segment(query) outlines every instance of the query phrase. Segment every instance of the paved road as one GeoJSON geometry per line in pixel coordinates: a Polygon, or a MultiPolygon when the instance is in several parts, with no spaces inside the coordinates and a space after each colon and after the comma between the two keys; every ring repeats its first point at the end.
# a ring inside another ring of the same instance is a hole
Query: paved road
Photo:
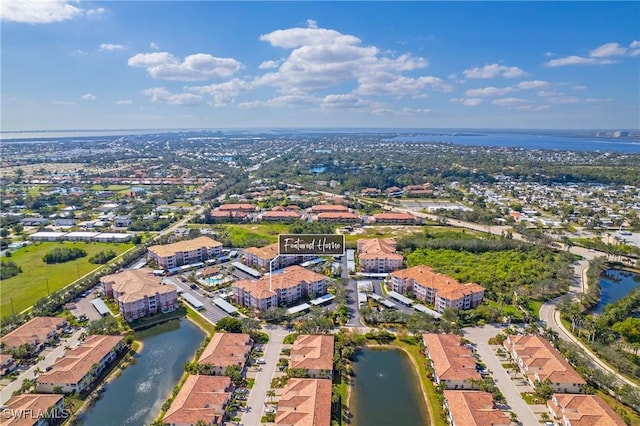
{"type": "Polygon", "coordinates": [[[76,346],[84,329],[79,329],[72,334],[72,336],[67,339],[61,339],[60,345],[44,355],[44,359],[40,361],[30,368],[19,375],[17,379],[7,385],[0,393],[0,399],[4,405],[11,397],[13,392],[19,389],[25,379],[32,379],[37,377],[36,370],[38,369],[42,372],[46,371],[46,368],[54,364],[55,360],[63,356],[64,352],[66,351],[65,346],[72,348],[76,346]]]}
{"type": "Polygon", "coordinates": [[[242,417],[241,425],[250,426],[259,425],[266,405],[265,404],[267,400],[266,393],[271,388],[271,380],[276,370],[277,365],[285,336],[290,333],[282,327],[270,325],[263,327],[262,331],[266,332],[269,336],[269,341],[264,347],[264,356],[265,362],[260,371],[257,372],[254,385],[250,393],[247,403],[247,408],[242,417]]]}
{"type": "Polygon", "coordinates": [[[185,292],[190,294],[202,303],[203,303],[204,307],[199,313],[214,324],[219,320],[230,315],[212,303],[212,300],[202,294],[201,290],[191,289],[189,285],[181,282],[178,278],[171,276],[173,277],[165,277],[164,280],[172,283],[185,292]]]}
{"type": "Polygon", "coordinates": [[[488,343],[488,339],[501,332],[501,328],[491,325],[487,325],[482,327],[475,327],[463,329],[463,336],[476,345],[477,352],[492,374],[497,386],[504,395],[511,410],[516,413],[521,424],[526,425],[539,425],[539,419],[528,404],[523,400],[518,389],[502,365],[502,363],[498,358],[491,347],[488,343]]]}

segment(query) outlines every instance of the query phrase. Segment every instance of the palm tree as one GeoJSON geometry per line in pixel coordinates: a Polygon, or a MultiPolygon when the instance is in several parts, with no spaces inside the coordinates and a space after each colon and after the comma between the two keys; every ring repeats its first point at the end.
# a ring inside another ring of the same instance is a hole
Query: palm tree
{"type": "Polygon", "coordinates": [[[273,389],[270,389],[266,392],[266,396],[269,397],[270,401],[270,403],[273,403],[273,399],[276,395],[274,390],[273,389]]]}

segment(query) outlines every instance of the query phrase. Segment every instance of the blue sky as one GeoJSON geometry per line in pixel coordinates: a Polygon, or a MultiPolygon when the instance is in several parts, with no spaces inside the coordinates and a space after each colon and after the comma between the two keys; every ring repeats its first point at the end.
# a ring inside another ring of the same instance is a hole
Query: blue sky
{"type": "Polygon", "coordinates": [[[177,128],[340,127],[575,128],[640,129],[640,2],[221,2],[205,1],[115,2],[14,0],[2,1],[1,130],[177,128]]]}

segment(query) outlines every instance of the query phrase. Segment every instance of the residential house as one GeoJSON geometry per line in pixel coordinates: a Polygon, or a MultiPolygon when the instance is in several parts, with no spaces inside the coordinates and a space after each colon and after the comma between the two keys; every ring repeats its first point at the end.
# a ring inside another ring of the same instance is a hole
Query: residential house
{"type": "Polygon", "coordinates": [[[155,262],[161,267],[167,269],[183,265],[204,261],[222,255],[222,243],[214,240],[206,236],[201,236],[194,239],[182,241],[165,245],[156,245],[148,247],[148,255],[149,259],[155,262]]]}
{"type": "Polygon", "coordinates": [[[178,393],[173,400],[163,419],[164,425],[177,426],[191,426],[200,421],[207,425],[223,425],[226,405],[230,402],[233,390],[233,385],[229,377],[221,376],[189,375],[178,393]]]}
{"type": "Polygon", "coordinates": [[[66,415],[63,395],[39,394],[31,394],[27,393],[13,396],[2,406],[2,410],[0,414],[3,426],[48,426],[56,421],[56,419],[64,419],[66,415]]]}
{"type": "Polygon", "coordinates": [[[0,376],[4,376],[10,373],[16,369],[17,365],[12,355],[4,353],[0,353],[0,376]]]}
{"type": "Polygon", "coordinates": [[[171,312],[178,308],[177,295],[177,288],[172,285],[163,285],[160,278],[154,275],[152,270],[148,268],[133,270],[128,270],[118,273],[104,276],[99,279],[104,286],[105,294],[109,297],[113,297],[118,304],[121,313],[128,322],[151,315],[171,312]]]}
{"type": "Polygon", "coordinates": [[[555,392],[568,393],[580,393],[586,384],[585,380],[581,377],[558,351],[545,339],[539,336],[531,335],[509,335],[503,344],[511,356],[517,363],[522,371],[527,377],[531,385],[535,386],[539,383],[549,381],[555,392]]]}
{"type": "Polygon", "coordinates": [[[24,324],[13,330],[0,338],[0,343],[7,349],[14,349],[22,345],[28,345],[32,347],[36,353],[41,351],[49,340],[58,338],[63,329],[69,325],[67,321],[63,318],[53,317],[35,317],[24,324]]]}
{"type": "Polygon", "coordinates": [[[381,190],[377,188],[365,188],[361,190],[361,195],[367,197],[375,197],[380,196],[381,192],[381,190]]]}
{"type": "Polygon", "coordinates": [[[275,420],[275,424],[281,426],[329,426],[331,423],[331,399],[332,385],[330,380],[298,378],[290,378],[287,383],[283,391],[279,401],[275,420]]]}
{"type": "Polygon", "coordinates": [[[557,393],[548,401],[547,406],[554,418],[558,420],[562,426],[623,426],[626,424],[618,414],[598,396],[594,395],[570,394],[563,394],[557,393]]]}
{"type": "Polygon", "coordinates": [[[306,376],[313,378],[325,378],[329,379],[332,377],[334,348],[334,335],[299,335],[294,342],[290,354],[289,369],[302,369],[306,371],[306,376]]]}
{"type": "Polygon", "coordinates": [[[464,390],[445,390],[444,395],[449,421],[452,426],[511,426],[510,418],[502,411],[496,408],[493,402],[493,395],[487,392],[464,390]]]}
{"type": "Polygon", "coordinates": [[[114,218],[114,226],[120,228],[126,228],[130,226],[131,224],[131,219],[130,215],[119,215],[114,218]]]}
{"type": "Polygon", "coordinates": [[[376,273],[382,273],[391,272],[402,268],[403,262],[403,255],[396,252],[396,242],[392,239],[374,239],[358,239],[357,246],[360,269],[365,272],[376,273]]]}
{"type": "Polygon", "coordinates": [[[289,305],[306,297],[317,297],[327,293],[327,277],[299,266],[295,265],[287,267],[281,272],[265,276],[256,281],[246,280],[241,280],[234,283],[232,288],[234,301],[239,304],[246,307],[253,307],[258,310],[264,310],[282,305],[289,305]]]}
{"type": "Polygon", "coordinates": [[[450,389],[477,389],[478,387],[473,381],[483,379],[476,368],[477,363],[470,348],[462,344],[461,337],[457,335],[449,334],[423,334],[423,341],[426,357],[430,360],[434,373],[434,381],[439,384],[444,384],[445,388],[450,389]]]}
{"type": "Polygon", "coordinates": [[[122,336],[93,335],[86,338],[80,346],[68,350],[62,357],[57,359],[50,371],[42,373],[36,380],[36,392],[55,393],[61,392],[66,394],[85,391],[107,366],[116,359],[118,352],[124,348],[124,340],[122,336]]]}
{"type": "Polygon", "coordinates": [[[417,299],[434,304],[437,311],[441,312],[448,307],[460,310],[475,308],[482,303],[485,290],[482,286],[472,283],[463,284],[451,277],[437,273],[430,267],[423,265],[419,265],[408,269],[392,272],[390,276],[390,285],[393,291],[403,294],[411,291],[417,299]]]}
{"type": "Polygon", "coordinates": [[[429,196],[433,195],[433,191],[431,183],[425,183],[420,185],[410,185],[403,187],[403,192],[405,196],[412,197],[420,197],[429,196]]]}
{"type": "Polygon", "coordinates": [[[403,190],[400,188],[396,186],[391,186],[393,187],[386,188],[384,191],[385,196],[390,197],[399,197],[403,195],[403,190]]]}
{"type": "Polygon", "coordinates": [[[63,228],[67,228],[75,226],[76,222],[76,220],[75,219],[67,218],[58,218],[54,220],[54,226],[57,227],[63,228]]]}
{"type": "Polygon", "coordinates": [[[248,334],[240,333],[216,333],[205,348],[197,363],[204,369],[207,374],[214,375],[224,375],[225,369],[232,365],[236,365],[243,369],[253,346],[253,341],[248,334]]]}

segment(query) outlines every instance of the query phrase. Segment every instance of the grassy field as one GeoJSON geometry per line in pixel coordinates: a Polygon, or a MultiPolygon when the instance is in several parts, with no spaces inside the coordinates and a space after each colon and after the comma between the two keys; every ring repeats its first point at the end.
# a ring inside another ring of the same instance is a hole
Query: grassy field
{"type": "Polygon", "coordinates": [[[79,278],[101,266],[88,262],[91,256],[105,250],[114,250],[118,255],[133,247],[133,244],[66,242],[62,243],[54,242],[44,242],[25,247],[15,252],[10,259],[21,267],[22,272],[16,276],[2,281],[0,288],[0,309],[2,317],[11,315],[13,306],[13,310],[18,313],[30,307],[39,299],[47,295],[48,291],[52,292],[64,287],[79,278]],[[41,258],[49,251],[57,247],[76,247],[84,249],[87,253],[86,257],[59,264],[45,264],[41,258]]]}

